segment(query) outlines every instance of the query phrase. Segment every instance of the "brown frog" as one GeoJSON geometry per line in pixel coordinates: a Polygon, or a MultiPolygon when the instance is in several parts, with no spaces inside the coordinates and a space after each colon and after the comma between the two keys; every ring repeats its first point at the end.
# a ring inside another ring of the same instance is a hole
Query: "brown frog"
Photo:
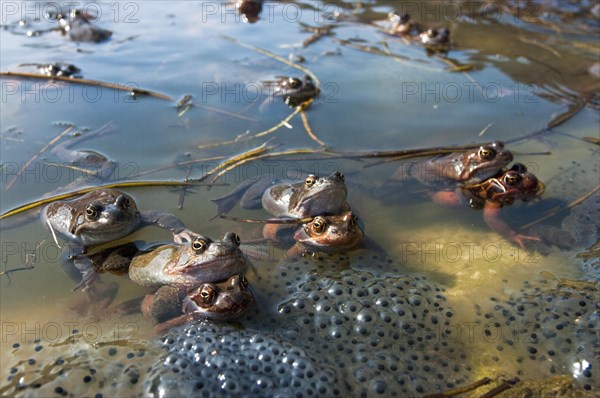
{"type": "Polygon", "coordinates": [[[411,21],[411,16],[406,13],[401,15],[394,11],[388,15],[388,19],[392,24],[388,32],[388,33],[392,35],[410,38],[416,37],[423,32],[423,27],[418,23],[411,21]]]}
{"type": "Polygon", "coordinates": [[[255,303],[255,298],[246,278],[241,275],[235,274],[222,281],[209,283],[203,283],[187,292],[181,298],[181,291],[171,286],[166,286],[160,289],[156,294],[146,296],[142,304],[142,313],[153,318],[159,323],[155,328],[156,332],[160,333],[180,324],[202,319],[207,319],[219,321],[224,321],[237,318],[255,303]]]}
{"type": "Polygon", "coordinates": [[[234,274],[245,274],[249,264],[240,248],[240,237],[231,232],[227,232],[221,240],[215,240],[202,236],[195,237],[190,244],[163,244],[139,253],[134,256],[129,267],[129,276],[132,281],[142,286],[156,288],[166,285],[176,286],[179,290],[188,291],[200,283],[221,281],[234,274]]]}
{"type": "Polygon", "coordinates": [[[238,203],[245,209],[258,209],[262,208],[277,217],[303,218],[323,214],[339,214],[348,209],[347,199],[347,191],[343,174],[337,171],[325,177],[320,177],[310,174],[302,181],[286,181],[274,182],[267,178],[262,178],[256,181],[249,180],[241,184],[232,192],[224,197],[212,200],[218,207],[218,214],[226,214],[238,203]]]}
{"type": "Polygon", "coordinates": [[[540,241],[538,237],[519,234],[507,225],[500,217],[500,210],[503,206],[511,204],[519,200],[526,202],[539,197],[544,192],[544,184],[538,180],[536,176],[528,171],[524,165],[516,163],[512,168],[486,180],[478,184],[464,186],[453,191],[445,191],[432,194],[433,201],[443,205],[462,205],[467,204],[473,208],[483,208],[484,221],[489,227],[502,236],[516,243],[524,250],[526,241],[540,241]]]}
{"type": "Polygon", "coordinates": [[[285,77],[279,78],[275,84],[273,92],[273,97],[281,97],[287,106],[295,107],[309,100],[317,97],[320,91],[318,86],[315,83],[310,76],[306,75],[304,78],[290,77],[285,77]]]}
{"type": "Polygon", "coordinates": [[[294,257],[300,254],[312,252],[333,253],[352,249],[360,245],[363,241],[364,233],[358,222],[358,218],[351,211],[347,211],[340,215],[318,216],[313,218],[313,220],[305,224],[295,232],[294,237],[296,245],[289,250],[287,254],[288,257],[294,257]]]}
{"type": "Polygon", "coordinates": [[[61,265],[68,275],[77,280],[82,279],[76,288],[82,286],[89,287],[95,280],[97,276],[90,260],[86,255],[87,247],[102,244],[125,237],[134,231],[148,225],[154,225],[171,231],[176,242],[188,242],[196,234],[185,228],[184,224],[173,215],[159,211],[140,211],[132,197],[120,191],[111,189],[98,189],[82,196],[69,200],[56,201],[43,208],[41,217],[43,224],[47,226],[55,238],[59,237],[68,242],[63,249],[61,256],[61,265]],[[73,272],[78,269],[81,274],[73,272]]]}
{"type": "Polygon", "coordinates": [[[461,184],[469,185],[481,183],[488,178],[497,174],[512,161],[513,157],[500,140],[463,152],[452,153],[447,155],[440,155],[422,162],[415,163],[399,168],[391,178],[397,180],[405,180],[409,178],[414,178],[426,186],[436,188],[453,188],[461,184]]]}

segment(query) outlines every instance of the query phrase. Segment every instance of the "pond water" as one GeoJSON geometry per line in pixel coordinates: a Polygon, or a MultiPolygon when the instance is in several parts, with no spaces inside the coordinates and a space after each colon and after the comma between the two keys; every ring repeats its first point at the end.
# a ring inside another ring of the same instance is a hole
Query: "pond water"
{"type": "MultiPolygon", "coordinates": [[[[515,158],[547,185],[541,200],[504,207],[500,216],[515,230],[592,191],[599,182],[598,146],[581,138],[599,138],[598,4],[593,2],[539,2],[520,9],[513,2],[308,1],[265,1],[259,22],[246,23],[232,3],[209,1],[137,1],[77,3],[76,7],[95,17],[91,24],[113,32],[109,39],[100,43],[72,41],[60,31],[52,13],[74,7],[72,2],[1,2],[0,71],[37,72],[36,64],[62,62],[76,65],[84,78],[163,93],[169,100],[99,86],[3,75],[0,82],[1,209],[3,213],[75,181],[81,173],[56,165],[64,162],[49,151],[26,163],[70,124],[83,135],[112,121],[112,132],[85,141],[78,148],[97,151],[118,163],[110,181],[175,181],[200,177],[222,161],[268,142],[274,151],[320,147],[306,132],[299,114],[269,135],[246,139],[277,125],[293,112],[267,85],[282,76],[302,77],[305,73],[245,45],[260,47],[305,67],[318,78],[322,92],[305,113],[316,136],[335,151],[351,152],[451,146],[503,140],[515,158]],[[453,47],[448,54],[429,54],[414,42],[385,33],[387,14],[395,9],[428,26],[449,28],[453,47]],[[304,46],[313,33],[307,27],[331,26],[330,34],[304,46]],[[194,105],[183,113],[176,102],[189,93],[194,105]],[[206,159],[191,166],[171,167],[176,161],[206,159]],[[233,140],[231,144],[200,148],[205,145],[233,140]]],[[[173,212],[192,230],[216,238],[231,230],[247,240],[261,236],[259,226],[211,218],[217,211],[212,201],[246,180],[266,173],[272,178],[302,179],[308,172],[323,176],[337,170],[345,173],[350,204],[369,236],[388,256],[352,252],[315,261],[280,262],[281,250],[269,249],[275,258],[255,260],[256,272],[247,274],[259,304],[236,322],[224,324],[206,322],[171,331],[166,338],[155,337],[152,322],[139,315],[82,316],[72,309],[83,298],[57,264],[60,250],[40,221],[1,231],[2,271],[34,265],[0,277],[1,343],[0,390],[3,396],[253,395],[258,396],[422,396],[490,377],[494,386],[519,377],[513,393],[529,388],[542,396],[551,377],[571,396],[600,388],[598,326],[598,252],[587,248],[598,240],[598,191],[573,210],[563,227],[585,235],[584,242],[572,250],[520,248],[488,229],[479,210],[438,206],[417,183],[389,181],[396,170],[420,159],[375,164],[377,160],[305,155],[261,159],[245,163],[222,176],[211,190],[201,186],[187,189],[182,209],[178,209],[182,189],[174,187],[124,188],[142,208],[173,212]],[[578,285],[564,280],[592,281],[578,285]]],[[[102,280],[120,285],[116,304],[147,292],[119,276],[102,275],[102,280]]],[[[169,233],[146,227],[125,240],[167,241],[169,233]]],[[[233,216],[265,219],[267,212],[235,209],[233,216]]],[[[569,213],[566,209],[543,223],[558,227],[569,213]]]]}

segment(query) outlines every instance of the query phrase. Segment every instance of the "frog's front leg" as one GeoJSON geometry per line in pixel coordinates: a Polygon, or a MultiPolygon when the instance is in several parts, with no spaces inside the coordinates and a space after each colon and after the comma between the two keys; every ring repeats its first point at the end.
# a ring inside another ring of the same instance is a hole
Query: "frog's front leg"
{"type": "Polygon", "coordinates": [[[160,288],[153,294],[147,295],[143,300],[141,308],[143,315],[152,317],[156,322],[161,323],[167,320],[178,316],[182,314],[182,299],[180,295],[179,289],[172,286],[167,285],[160,288]]]}
{"type": "Polygon", "coordinates": [[[539,237],[520,234],[508,226],[500,217],[500,211],[502,206],[490,201],[487,201],[484,206],[484,221],[489,227],[502,236],[518,244],[522,249],[526,249],[526,241],[542,241],[539,237]]]}
{"type": "Polygon", "coordinates": [[[93,267],[93,263],[86,253],[85,246],[75,242],[68,242],[63,249],[59,261],[63,272],[73,280],[77,282],[77,284],[72,290],[74,291],[83,287],[84,291],[86,291],[97,281],[98,276],[93,267]]]}
{"type": "Polygon", "coordinates": [[[179,244],[192,242],[199,234],[196,233],[186,228],[183,222],[177,218],[177,217],[170,213],[159,211],[142,211],[141,216],[142,226],[153,225],[170,231],[173,235],[174,242],[179,244]]]}
{"type": "Polygon", "coordinates": [[[275,244],[284,244],[288,243],[292,244],[294,243],[293,238],[294,227],[298,227],[298,224],[290,226],[291,225],[282,224],[268,223],[263,226],[263,237],[266,239],[271,241],[275,244]]]}

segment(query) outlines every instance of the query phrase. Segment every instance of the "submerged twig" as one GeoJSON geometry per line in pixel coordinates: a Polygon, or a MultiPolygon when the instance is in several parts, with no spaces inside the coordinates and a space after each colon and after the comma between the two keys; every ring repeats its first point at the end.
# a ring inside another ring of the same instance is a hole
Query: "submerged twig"
{"type": "Polygon", "coordinates": [[[504,382],[481,396],[480,398],[492,398],[505,391],[511,388],[515,385],[521,381],[518,377],[513,378],[515,379],[511,379],[504,382]]]}
{"type": "Polygon", "coordinates": [[[424,398],[446,398],[451,397],[474,390],[484,385],[489,384],[492,380],[486,377],[465,386],[458,387],[439,393],[430,394],[423,397],[424,398]]]}
{"type": "Polygon", "coordinates": [[[226,184],[201,184],[197,182],[162,181],[129,181],[127,182],[120,182],[98,186],[90,187],[41,199],[22,205],[16,208],[3,213],[0,216],[0,220],[44,205],[59,200],[67,199],[101,189],[112,189],[138,187],[171,186],[197,186],[228,185],[226,184]]]}
{"type": "Polygon", "coordinates": [[[600,184],[599,184],[590,191],[576,199],[570,202],[566,205],[547,214],[540,218],[521,227],[522,229],[526,229],[558,214],[564,211],[574,207],[580,204],[592,196],[600,190],[600,184]]]}
{"type": "MultiPolygon", "coordinates": [[[[74,125],[69,126],[41,149],[28,161],[27,161],[19,171],[7,184],[5,188],[6,192],[10,189],[25,170],[42,154],[50,147],[74,129],[74,125]]],[[[110,121],[107,125],[111,123],[110,121]]]]}
{"type": "Polygon", "coordinates": [[[79,84],[95,86],[108,88],[116,90],[129,92],[135,95],[145,95],[161,99],[163,100],[174,101],[174,99],[168,95],[145,89],[138,88],[124,84],[111,83],[100,81],[81,78],[58,76],[49,76],[40,74],[21,72],[0,72],[0,76],[16,77],[45,80],[54,80],[66,82],[74,84],[79,84]]]}
{"type": "Polygon", "coordinates": [[[0,277],[4,275],[9,279],[9,283],[12,282],[10,275],[12,273],[24,270],[31,270],[35,268],[33,264],[36,258],[36,253],[39,248],[46,240],[42,240],[35,248],[34,253],[26,253],[26,262],[25,266],[11,269],[6,269],[2,272],[0,272],[0,277]]]}

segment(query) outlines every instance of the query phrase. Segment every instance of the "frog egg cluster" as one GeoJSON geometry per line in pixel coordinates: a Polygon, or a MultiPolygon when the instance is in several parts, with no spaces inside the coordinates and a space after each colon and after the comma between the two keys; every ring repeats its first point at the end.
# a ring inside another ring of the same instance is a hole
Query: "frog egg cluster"
{"type": "Polygon", "coordinates": [[[153,367],[144,386],[146,395],[161,397],[201,396],[206,397],[239,396],[301,397],[322,396],[332,397],[348,395],[333,369],[305,351],[287,342],[278,340],[277,335],[261,334],[248,330],[241,330],[228,326],[215,326],[208,323],[201,323],[169,332],[163,339],[164,346],[168,352],[167,356],[153,367]]]}
{"type": "Polygon", "coordinates": [[[492,322],[498,328],[503,328],[513,332],[504,334],[497,347],[498,351],[504,351],[503,357],[495,357],[498,362],[505,358],[516,358],[518,374],[525,377],[534,377],[539,374],[548,375],[571,375],[577,384],[587,390],[600,388],[599,370],[600,366],[600,304],[596,290],[591,290],[567,287],[551,288],[543,280],[540,285],[535,287],[527,282],[517,297],[511,297],[508,301],[496,304],[493,312],[484,315],[486,323],[492,322]]]}
{"type": "Polygon", "coordinates": [[[449,344],[441,332],[448,325],[453,314],[439,288],[429,284],[424,277],[414,276],[376,277],[373,273],[351,269],[335,271],[325,267],[310,271],[308,277],[297,285],[290,297],[279,305],[279,320],[288,327],[283,331],[283,336],[317,355],[322,362],[333,364],[341,380],[349,380],[354,396],[418,396],[426,393],[442,391],[467,382],[472,372],[467,362],[467,356],[454,344],[449,344]]]}
{"type": "MultiPolygon", "coordinates": [[[[95,344],[87,339],[77,330],[61,342],[47,342],[37,339],[29,343],[13,343],[8,356],[12,363],[2,360],[2,374],[8,376],[2,381],[1,396],[14,396],[18,397],[33,396],[39,397],[84,396],[98,398],[120,396],[139,396],[141,382],[148,367],[155,361],[153,353],[145,348],[144,342],[140,341],[128,347],[124,342],[95,344]]],[[[159,348],[154,344],[155,350],[159,348]]]]}

